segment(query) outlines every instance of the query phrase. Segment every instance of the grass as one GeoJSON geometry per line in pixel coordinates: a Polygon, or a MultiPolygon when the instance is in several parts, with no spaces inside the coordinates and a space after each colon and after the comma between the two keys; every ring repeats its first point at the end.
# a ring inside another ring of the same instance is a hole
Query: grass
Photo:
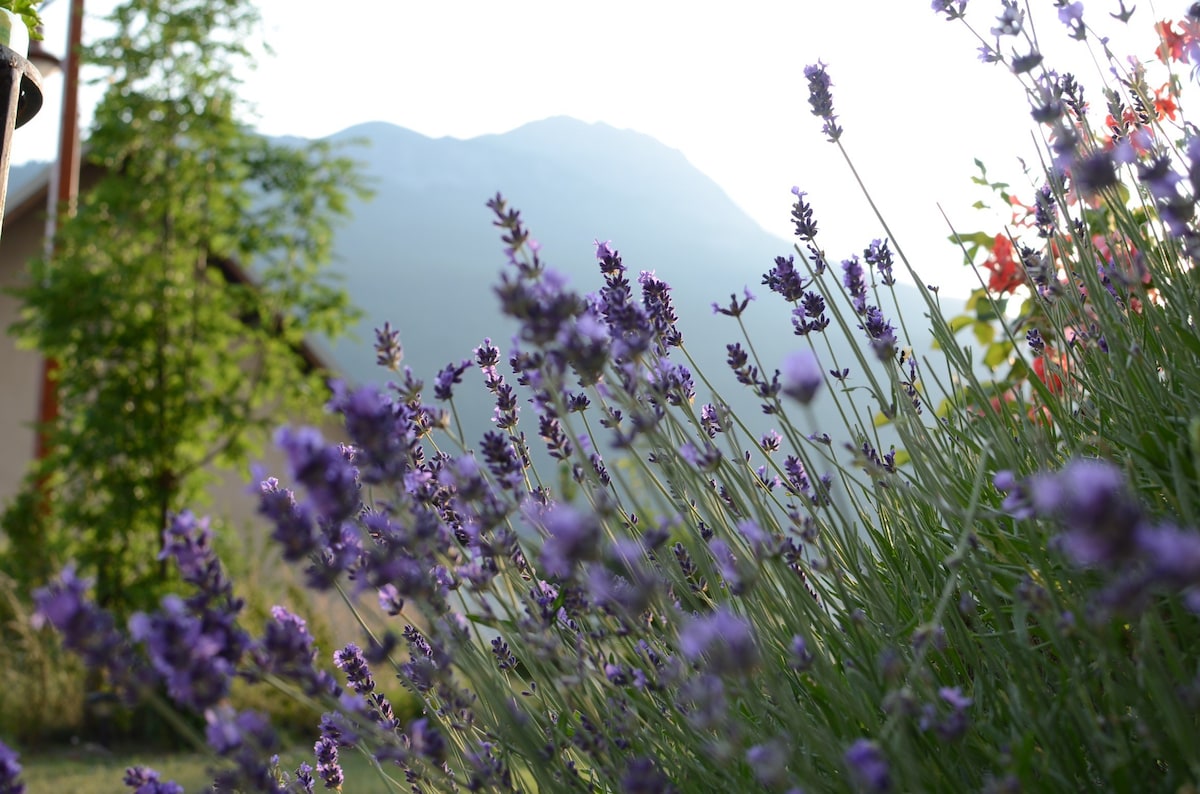
{"type": "MultiPolygon", "coordinates": [[[[27,785],[27,794],[60,794],[67,791],[76,794],[108,794],[121,790],[121,781],[126,767],[139,764],[148,766],[160,772],[164,780],[171,779],[182,785],[187,792],[204,791],[212,779],[207,770],[212,758],[204,753],[155,753],[123,752],[112,754],[83,747],[22,756],[21,762],[24,767],[23,779],[27,785]]],[[[358,794],[384,794],[398,789],[386,786],[367,758],[358,752],[348,751],[341,758],[347,781],[346,790],[358,794]]],[[[293,770],[302,760],[314,764],[311,748],[295,747],[281,754],[283,768],[293,770]]],[[[388,772],[402,782],[402,772],[388,772]]]]}

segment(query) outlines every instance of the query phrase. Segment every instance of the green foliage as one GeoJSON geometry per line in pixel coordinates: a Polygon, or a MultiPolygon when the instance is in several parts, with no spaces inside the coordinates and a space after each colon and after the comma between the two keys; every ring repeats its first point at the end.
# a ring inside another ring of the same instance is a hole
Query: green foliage
{"type": "Polygon", "coordinates": [[[102,179],[80,199],[77,216],[62,224],[52,257],[32,263],[30,285],[19,292],[25,311],[14,329],[24,344],[57,361],[60,418],[48,429],[53,449],[32,474],[27,490],[43,485],[51,496],[48,506],[27,492],[3,521],[11,542],[4,566],[30,586],[45,569],[74,558],[84,575],[96,576],[98,599],[121,616],[157,603],[167,571],[156,559],[167,515],[189,504],[202,504],[213,466],[241,468],[261,449],[268,432],[286,418],[314,418],[325,397],[324,373],[306,366],[300,347],[311,334],[335,336],[356,318],[346,296],[321,269],[330,256],[332,224],[344,212],[347,190],[362,190],[352,164],[325,146],[286,147],[256,136],[240,119],[236,74],[245,67],[258,16],[253,4],[244,0],[129,0],[113,10],[111,35],[90,48],[85,59],[106,71],[108,90],[96,110],[88,156],[104,168],[102,179]]]}
{"type": "Polygon", "coordinates": [[[0,7],[20,16],[28,29],[31,38],[40,40],[42,37],[38,29],[42,22],[38,10],[45,0],[0,0],[0,7]]]}

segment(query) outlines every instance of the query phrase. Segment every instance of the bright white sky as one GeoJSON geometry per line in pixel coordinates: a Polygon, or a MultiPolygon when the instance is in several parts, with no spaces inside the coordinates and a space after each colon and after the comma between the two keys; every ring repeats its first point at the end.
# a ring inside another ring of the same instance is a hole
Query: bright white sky
{"type": "MultiPolygon", "coordinates": [[[[260,0],[266,38],[276,54],[245,77],[246,95],[257,107],[259,129],[266,133],[321,137],[364,121],[385,120],[433,137],[498,133],[547,116],[564,115],[634,129],[679,150],[765,228],[787,238],[792,185],[810,192],[830,258],[844,258],[882,234],[834,147],[823,140],[819,121],[809,113],[803,67],[819,59],[828,64],[846,146],[901,244],[925,281],[963,295],[974,279],[949,244],[939,201],[961,231],[999,230],[994,222],[968,205],[985,195],[970,185],[975,156],[1029,197],[1016,157],[1036,158],[1027,106],[1015,77],[977,60],[978,43],[961,24],[946,22],[930,10],[928,0],[754,0],[738,3],[697,0],[512,0],[411,1],[407,0],[260,0]]],[[[1085,60],[1062,65],[1067,56],[1087,56],[1083,46],[1068,40],[1048,0],[1033,0],[1049,14],[1037,28],[1050,66],[1078,73],[1094,106],[1102,105],[1096,67],[1085,60]]],[[[47,80],[47,109],[17,135],[14,161],[53,158],[62,82],[47,80]]],[[[1140,32],[1140,44],[1116,52],[1152,56],[1152,23],[1169,15],[1140,0],[1131,26],[1140,32]]],[[[56,0],[46,10],[47,48],[64,50],[66,0],[56,0]]],[[[1107,15],[1116,0],[1090,0],[1086,20],[1125,42],[1129,34],[1107,15]]],[[[967,14],[986,35],[1000,4],[991,0],[973,0],[967,14]]],[[[88,0],[89,18],[105,14],[114,0],[88,0]]]]}

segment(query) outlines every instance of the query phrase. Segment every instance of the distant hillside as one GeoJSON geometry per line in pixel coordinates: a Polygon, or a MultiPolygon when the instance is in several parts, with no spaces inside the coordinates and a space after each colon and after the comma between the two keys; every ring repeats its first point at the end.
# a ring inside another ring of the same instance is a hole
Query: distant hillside
{"type": "MultiPolygon", "coordinates": [[[[731,400],[744,393],[724,366],[725,344],[741,340],[736,321],[712,315],[711,306],[748,286],[758,298],[745,318],[766,368],[776,367],[788,350],[804,342],[791,334],[788,307],[760,283],[776,256],[791,253],[791,242],[767,234],[680,153],[640,133],[554,117],[502,134],[469,139],[432,139],[386,123],[364,124],[337,134],[333,141],[361,141],[348,148],[375,181],[375,199],[353,206],[354,220],[337,235],[338,266],[355,301],[367,312],[357,341],[338,344],[334,356],[357,381],[380,381],[387,375],[375,367],[370,343],[373,329],[386,320],[401,330],[408,365],[428,381],[446,362],[463,358],[488,335],[505,349],[515,327],[499,317],[492,287],[506,262],[485,201],[499,191],[521,212],[550,265],[566,273],[582,292],[592,292],[603,284],[593,254],[593,239],[612,240],[634,277],[641,270],[652,270],[672,285],[687,348],[731,400]]],[[[476,433],[485,428],[490,406],[469,400],[482,394],[476,378],[461,390],[460,409],[479,419],[470,423],[476,433]]],[[[925,328],[925,304],[913,287],[899,287],[900,301],[913,333],[925,328]]],[[[734,405],[753,417],[759,409],[748,395],[734,405]]],[[[828,252],[832,258],[854,252],[828,252]]],[[[791,209],[782,201],[780,214],[791,209]]]]}
{"type": "MultiPolygon", "coordinates": [[[[640,133],[559,117],[531,123],[505,134],[468,139],[432,139],[387,123],[361,124],[331,137],[361,163],[376,192],[372,200],[351,202],[352,219],[336,233],[336,266],[354,302],[367,313],[355,339],[333,346],[333,359],[354,382],[384,382],[389,375],[374,364],[373,329],[388,321],[402,332],[406,363],[429,384],[444,364],[470,357],[474,347],[489,335],[506,353],[515,327],[499,315],[492,287],[506,262],[486,201],[500,191],[519,211],[541,246],[542,257],[586,294],[602,286],[592,241],[612,240],[634,279],[640,270],[651,270],[672,285],[686,347],[729,401],[761,431],[770,427],[754,399],[735,383],[725,364],[725,344],[742,340],[736,321],[712,314],[711,306],[748,286],[758,298],[744,318],[765,369],[777,367],[789,350],[805,343],[790,332],[789,307],[760,284],[776,256],[792,253],[792,242],[767,234],[680,153],[640,133]]],[[[474,370],[455,397],[472,439],[487,429],[492,407],[474,370]]],[[[899,286],[898,297],[918,351],[927,348],[925,304],[914,287],[899,286]]],[[[9,195],[41,171],[35,165],[14,169],[9,195]]],[[[833,427],[833,409],[828,398],[818,402],[817,423],[833,427]]],[[[848,344],[831,329],[835,349],[845,358],[848,344]]],[[[943,301],[951,315],[961,310],[961,301],[943,301]]],[[[835,261],[855,252],[828,251],[835,261]]],[[[782,200],[778,211],[785,216],[791,208],[782,200]]],[[[710,399],[701,387],[697,401],[710,399]]]]}

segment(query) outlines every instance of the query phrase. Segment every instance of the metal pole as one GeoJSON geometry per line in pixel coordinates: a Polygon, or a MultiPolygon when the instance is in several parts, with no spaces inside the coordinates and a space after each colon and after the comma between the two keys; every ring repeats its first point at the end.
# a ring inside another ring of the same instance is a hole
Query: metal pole
{"type": "MultiPolygon", "coordinates": [[[[52,176],[48,197],[45,249],[47,260],[53,259],[58,219],[74,217],[78,193],[80,166],[80,148],[78,130],[78,105],[80,61],[81,57],[84,0],[71,0],[67,50],[63,66],[64,75],[62,108],[57,165],[52,176]]],[[[57,361],[50,357],[44,357],[39,400],[38,431],[35,438],[35,459],[42,460],[49,452],[49,427],[58,418],[58,398],[56,381],[57,361]]]]}

